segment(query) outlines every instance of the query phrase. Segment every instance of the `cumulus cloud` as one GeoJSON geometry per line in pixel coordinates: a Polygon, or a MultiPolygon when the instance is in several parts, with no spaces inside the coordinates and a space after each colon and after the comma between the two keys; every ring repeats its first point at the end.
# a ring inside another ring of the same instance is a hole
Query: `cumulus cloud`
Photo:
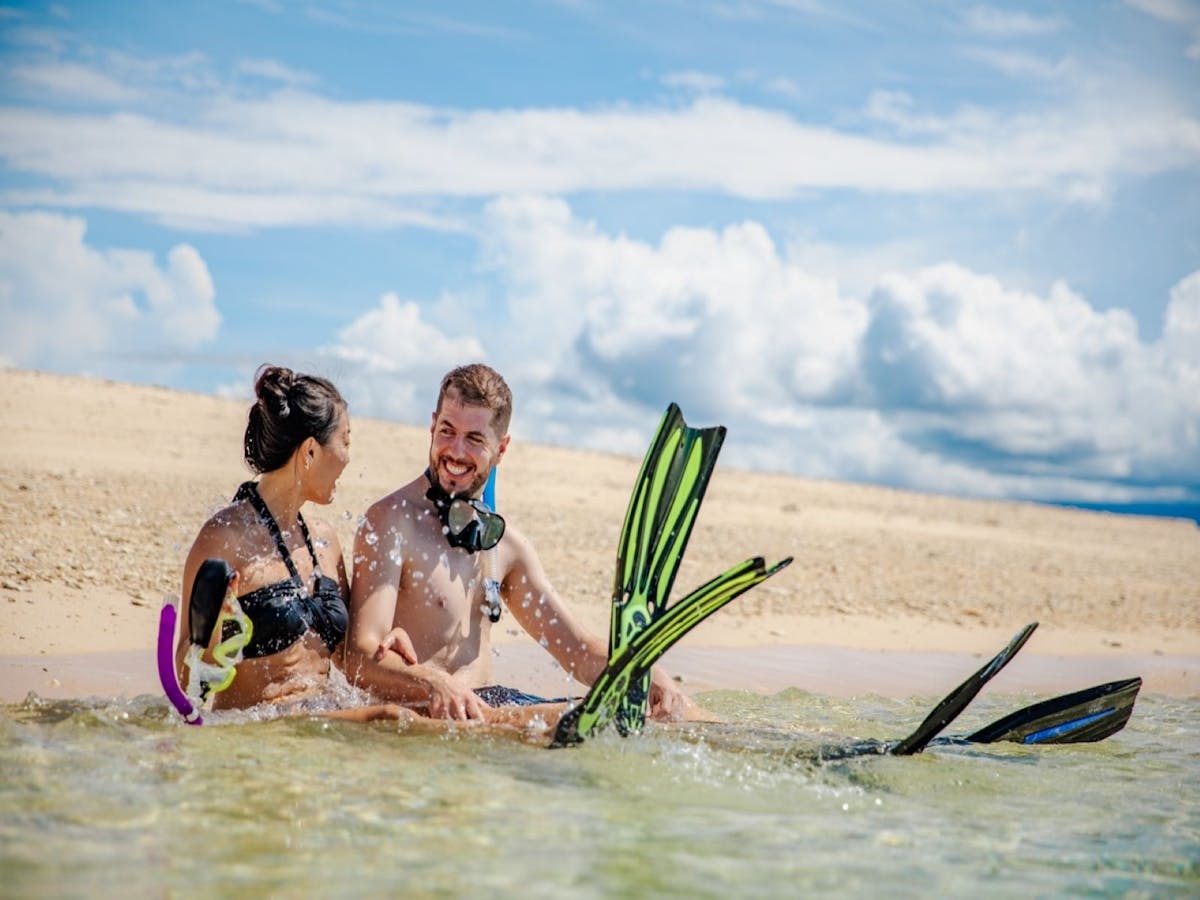
{"type": "Polygon", "coordinates": [[[100,249],[88,244],[84,219],[43,212],[13,213],[0,211],[0,313],[4,326],[0,333],[0,353],[15,364],[27,366],[60,366],[76,370],[95,354],[162,352],[196,347],[215,338],[222,319],[214,303],[215,290],[207,266],[196,250],[188,244],[175,245],[161,266],[148,251],[120,248],[100,249]]]}
{"type": "Polygon", "coordinates": [[[1200,397],[1194,389],[1194,350],[1186,349],[1195,306],[1190,280],[1174,291],[1163,336],[1157,343],[1140,342],[1132,317],[1124,310],[1097,311],[1065,285],[1055,284],[1045,297],[1015,290],[952,264],[885,278],[869,298],[870,324],[863,336],[862,372],[870,392],[862,399],[893,418],[911,443],[973,461],[992,471],[1017,475],[1092,478],[1134,485],[1178,478],[1198,461],[1195,428],[1177,427],[1200,418],[1200,397]]]}
{"type": "Polygon", "coordinates": [[[432,409],[441,377],[449,368],[466,362],[487,360],[481,342],[471,334],[449,335],[426,319],[417,302],[402,300],[392,292],[380,298],[377,306],[359,316],[338,332],[336,341],[321,350],[328,371],[336,372],[339,387],[355,409],[370,415],[411,422],[422,422],[432,409]]]}
{"type": "Polygon", "coordinates": [[[864,296],[849,295],[832,279],[816,277],[754,221],[716,229],[672,228],[656,245],[606,233],[574,216],[562,200],[508,197],[488,207],[489,260],[504,276],[509,325],[489,347],[522,398],[532,398],[519,419],[538,438],[638,454],[647,417],[675,399],[695,421],[730,424],[728,457],[744,465],[978,495],[1127,500],[1154,494],[1150,485],[1169,483],[1194,492],[1200,465],[1200,349],[1200,272],[1175,287],[1160,340],[1144,342],[1127,311],[1096,309],[1066,284],[1053,284],[1045,295],[1017,289],[953,263],[883,275],[864,296]]]}

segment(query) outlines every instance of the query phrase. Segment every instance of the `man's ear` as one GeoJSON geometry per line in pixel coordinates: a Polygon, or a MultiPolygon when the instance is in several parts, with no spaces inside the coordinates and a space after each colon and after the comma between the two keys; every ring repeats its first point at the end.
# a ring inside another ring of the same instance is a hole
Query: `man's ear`
{"type": "Polygon", "coordinates": [[[510,440],[510,435],[506,434],[499,442],[498,449],[495,462],[498,463],[502,458],[508,447],[510,440]]]}
{"type": "Polygon", "coordinates": [[[431,418],[430,431],[431,435],[434,433],[437,421],[437,410],[431,413],[431,418]]]}

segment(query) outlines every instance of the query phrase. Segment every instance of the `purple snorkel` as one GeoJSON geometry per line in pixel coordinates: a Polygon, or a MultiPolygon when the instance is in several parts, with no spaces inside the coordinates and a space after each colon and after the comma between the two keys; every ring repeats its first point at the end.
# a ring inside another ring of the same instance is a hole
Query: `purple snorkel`
{"type": "Polygon", "coordinates": [[[202,720],[199,710],[193,706],[178,683],[174,663],[174,639],[176,620],[176,611],[172,601],[167,601],[161,609],[157,649],[158,672],[163,689],[172,704],[189,725],[202,725],[202,720]]]}

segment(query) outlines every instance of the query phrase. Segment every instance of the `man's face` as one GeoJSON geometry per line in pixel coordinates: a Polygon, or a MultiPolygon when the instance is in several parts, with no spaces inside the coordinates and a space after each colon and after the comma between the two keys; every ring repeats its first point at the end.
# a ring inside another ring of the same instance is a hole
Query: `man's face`
{"type": "Polygon", "coordinates": [[[453,394],[443,397],[440,411],[434,413],[432,419],[429,464],[438,485],[449,494],[456,496],[479,496],[493,467],[501,459],[508,445],[509,437],[496,435],[492,424],[493,414],[487,407],[464,405],[453,394]]]}

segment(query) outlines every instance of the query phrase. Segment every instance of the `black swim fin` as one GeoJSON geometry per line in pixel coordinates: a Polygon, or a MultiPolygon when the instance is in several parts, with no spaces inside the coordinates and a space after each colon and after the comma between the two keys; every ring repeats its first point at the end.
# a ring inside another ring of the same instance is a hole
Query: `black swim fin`
{"type": "Polygon", "coordinates": [[[210,558],[202,563],[193,582],[189,604],[189,634],[192,643],[207,647],[222,607],[229,584],[235,574],[235,570],[224,559],[210,558]]]}
{"type": "Polygon", "coordinates": [[[944,698],[913,733],[900,741],[883,741],[870,739],[821,748],[818,755],[821,760],[837,760],[856,756],[876,754],[911,755],[921,751],[956,718],[978,694],[985,684],[1010,661],[1030,637],[1039,623],[1034,622],[1027,625],[1013,637],[1009,644],[986,664],[944,698]]]}
{"type": "MultiPolygon", "coordinates": [[[[688,427],[677,404],[670,403],[644,459],[628,505],[618,545],[612,600],[609,643],[610,660],[620,656],[648,626],[666,611],[668,598],[726,433],[724,426],[699,429],[688,427]]],[[[628,691],[619,698],[615,712],[616,724],[623,734],[640,730],[644,723],[649,687],[648,671],[631,680],[628,691]]]]}
{"type": "Polygon", "coordinates": [[[1095,686],[1027,706],[959,740],[970,743],[989,743],[1005,741],[1027,744],[1051,744],[1099,741],[1121,730],[1129,719],[1142,684],[1140,676],[1095,686]]]}
{"type": "Polygon", "coordinates": [[[1006,647],[983,667],[954,690],[937,706],[916,730],[889,750],[892,755],[910,755],[921,751],[933,738],[947,727],[978,694],[985,684],[1006,665],[1022,647],[1038,626],[1038,622],[1032,622],[1017,633],[1006,647]]]}

